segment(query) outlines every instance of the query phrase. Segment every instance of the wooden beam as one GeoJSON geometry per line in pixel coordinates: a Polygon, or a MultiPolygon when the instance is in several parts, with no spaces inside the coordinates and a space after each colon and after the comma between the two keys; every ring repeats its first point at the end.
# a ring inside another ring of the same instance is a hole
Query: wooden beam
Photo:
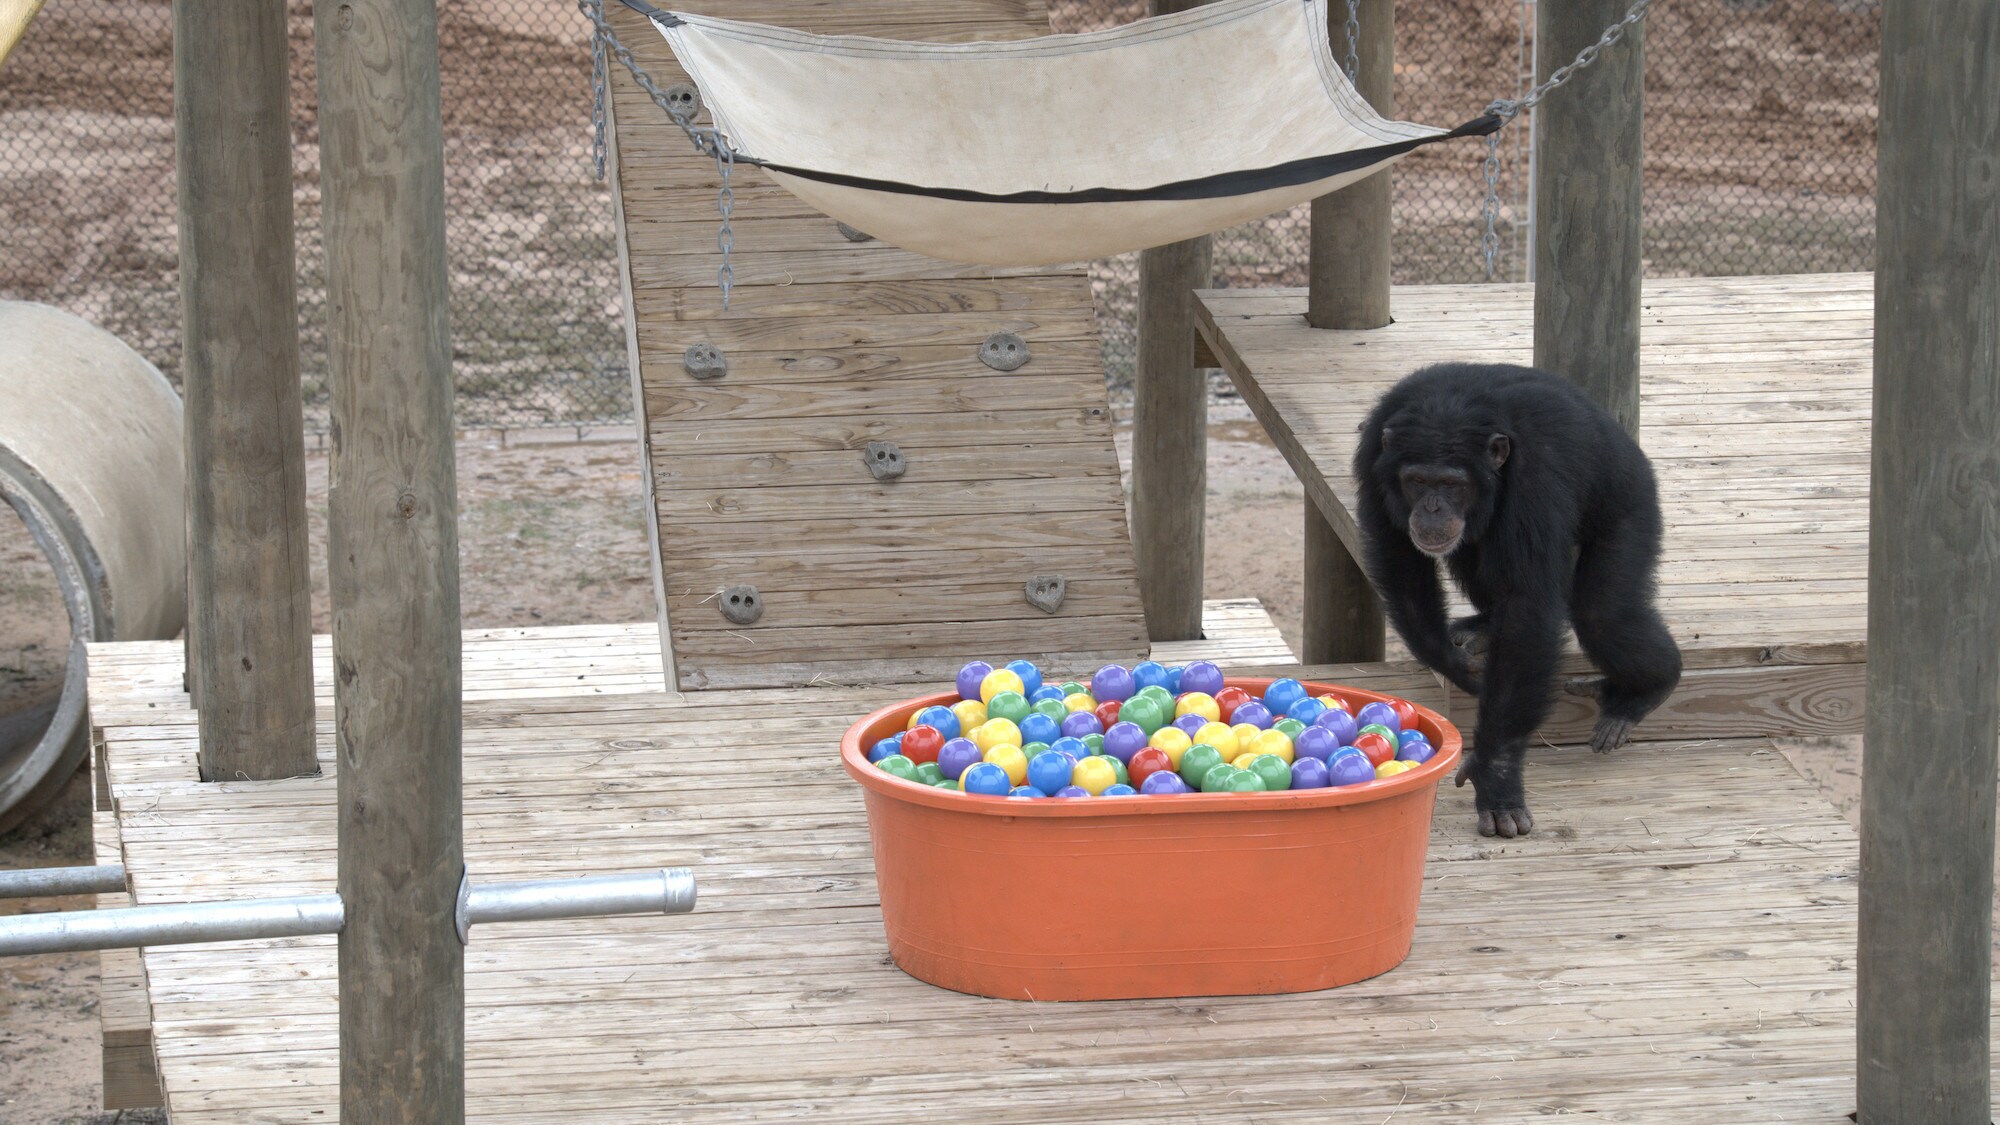
{"type": "MultiPolygon", "coordinates": [[[[1211,240],[1206,236],[1141,251],[1140,259],[1129,516],[1148,634],[1152,641],[1192,640],[1201,637],[1206,497],[1207,370],[1196,365],[1191,291],[1211,284],[1211,240]]],[[[1206,0],[1151,0],[1150,15],[1170,14],[1198,6],[1206,0]]]]}
{"type": "MultiPolygon", "coordinates": [[[[1374,329],[1391,324],[1391,173],[1385,170],[1339,192],[1312,202],[1307,323],[1327,329],[1374,329]]],[[[1304,503],[1303,611],[1300,659],[1314,663],[1364,662],[1382,659],[1386,638],[1383,611],[1362,570],[1310,495],[1304,503]]],[[[1348,0],[1357,5],[1357,89],[1383,116],[1393,116],[1394,0],[1348,0]]],[[[1329,30],[1336,60],[1346,60],[1348,3],[1335,0],[1330,7],[1329,30]]]]}
{"type": "MultiPolygon", "coordinates": [[[[1535,267],[1534,364],[1575,381],[1636,436],[1639,416],[1639,324],[1641,271],[1641,129],[1643,118],[1643,37],[1635,26],[1621,40],[1540,103],[1534,121],[1536,154],[1534,257],[1535,267]]],[[[1536,5],[1537,83],[1569,61],[1625,16],[1631,0],[1542,0],[1536,5]]]]}
{"type": "Polygon", "coordinates": [[[1971,1125],[1990,1121],[1990,947],[1995,843],[1996,735],[2000,722],[2000,434],[2000,181],[1993,162],[2000,127],[2000,7],[1987,0],[1885,4],[1882,30],[1868,635],[1869,667],[1863,761],[1858,970],[1858,1120],[1864,1125],[1971,1125]]]}
{"type": "Polygon", "coordinates": [[[464,960],[453,911],[463,872],[461,820],[461,641],[436,9],[434,0],[345,0],[316,6],[333,426],[329,527],[338,782],[338,887],[347,913],[339,944],[341,1120],[458,1123],[464,1118],[464,960]]]}
{"type": "Polygon", "coordinates": [[[189,679],[200,708],[200,774],[205,780],[268,779],[317,773],[311,676],[311,623],[295,273],[286,6],[283,0],[182,0],[174,5],[174,72],[189,519],[189,679]]]}

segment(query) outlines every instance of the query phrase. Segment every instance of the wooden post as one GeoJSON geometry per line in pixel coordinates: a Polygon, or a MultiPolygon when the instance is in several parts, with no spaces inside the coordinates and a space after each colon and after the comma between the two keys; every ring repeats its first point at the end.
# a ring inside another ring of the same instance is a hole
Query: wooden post
{"type": "MultiPolygon", "coordinates": [[[[1391,174],[1386,170],[1312,203],[1309,260],[1308,324],[1321,329],[1374,329],[1390,324],[1391,174]]],[[[1304,504],[1303,606],[1300,657],[1308,663],[1379,661],[1384,656],[1385,630],[1382,608],[1360,567],[1310,498],[1304,504]]],[[[1384,116],[1393,116],[1394,0],[1351,0],[1359,5],[1357,90],[1384,116]]],[[[1336,60],[1347,58],[1346,3],[1336,0],[1330,5],[1329,30],[1336,60]]]]}
{"type": "Polygon", "coordinates": [[[189,680],[198,704],[201,776],[206,780],[267,779],[315,773],[310,599],[295,275],[286,5],[283,0],[181,0],[174,4],[174,64],[189,520],[189,680]]]}
{"type": "Polygon", "coordinates": [[[322,144],[333,441],[328,554],[333,607],[339,843],[337,886],[347,914],[338,945],[342,1121],[460,1123],[464,1117],[463,950],[454,928],[454,907],[463,872],[461,822],[461,636],[436,13],[434,0],[343,0],[315,5],[322,144]]]}
{"type": "MultiPolygon", "coordinates": [[[[1207,409],[1207,371],[1195,366],[1191,291],[1211,283],[1211,241],[1206,236],[1141,251],[1139,267],[1130,520],[1148,634],[1153,641],[1193,640],[1201,637],[1204,576],[1207,409]]],[[[1151,15],[1169,14],[1197,6],[1205,0],[1152,0],[1151,15]]]]}
{"type": "MultiPolygon", "coordinates": [[[[1576,382],[1636,436],[1639,422],[1639,345],[1643,91],[1643,35],[1638,26],[1541,102],[1535,113],[1534,363],[1576,382]]],[[[1541,0],[1536,6],[1536,81],[1541,82],[1624,17],[1631,0],[1541,0]]]]}
{"type": "Polygon", "coordinates": [[[1996,729],[2000,729],[2000,379],[2000,183],[1993,156],[2000,118],[2000,9],[1989,0],[1884,4],[1881,59],[1867,690],[1863,772],[1858,970],[1858,1120],[1864,1125],[1983,1125],[1990,1120],[1989,987],[1995,832],[1996,729]]]}

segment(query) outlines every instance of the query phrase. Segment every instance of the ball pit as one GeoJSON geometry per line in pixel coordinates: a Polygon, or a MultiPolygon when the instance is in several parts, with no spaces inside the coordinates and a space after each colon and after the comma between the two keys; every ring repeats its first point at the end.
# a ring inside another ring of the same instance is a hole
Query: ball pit
{"type": "Polygon", "coordinates": [[[1462,748],[1457,732],[1434,712],[1370,692],[1323,684],[1226,677],[1208,661],[1177,668],[1108,668],[1063,684],[1028,661],[968,664],[952,691],[887,707],[853,725],[842,743],[843,766],[865,793],[885,925],[893,959],[912,976],[955,991],[1015,999],[1066,1000],[1271,993],[1326,988],[1374,976],[1399,964],[1411,945],[1435,786],[1455,765],[1462,748]],[[1009,690],[1030,707],[1050,702],[1063,708],[1052,739],[1024,738],[1050,731],[986,711],[1009,690]],[[1107,855],[1146,856],[1148,868],[1175,872],[1173,880],[1105,880],[1102,866],[1107,855]],[[960,724],[948,739],[941,723],[908,744],[938,707],[960,724]],[[1100,683],[1125,694],[1116,700],[1090,694],[1100,683]],[[967,857],[978,857],[979,879],[964,878],[967,857]]]}

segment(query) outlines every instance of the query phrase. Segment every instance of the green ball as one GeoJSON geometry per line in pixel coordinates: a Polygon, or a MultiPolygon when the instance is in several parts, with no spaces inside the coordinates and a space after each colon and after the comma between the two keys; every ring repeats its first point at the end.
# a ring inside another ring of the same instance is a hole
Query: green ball
{"type": "Polygon", "coordinates": [[[941,769],[935,762],[925,762],[915,766],[912,779],[927,785],[936,785],[939,781],[944,780],[941,769]]]}
{"type": "Polygon", "coordinates": [[[1223,764],[1221,752],[1216,747],[1206,744],[1195,744],[1182,754],[1179,772],[1183,780],[1195,788],[1201,788],[1199,783],[1206,772],[1219,764],[1223,764]]]}
{"type": "Polygon", "coordinates": [[[1031,705],[1031,711],[1041,714],[1059,723],[1069,714],[1067,707],[1061,701],[1046,699],[1031,705]]]}
{"type": "Polygon", "coordinates": [[[1392,747],[1397,745],[1399,741],[1399,735],[1384,724],[1370,724],[1361,728],[1356,734],[1374,733],[1379,734],[1390,743],[1392,747]]]}
{"type": "Polygon", "coordinates": [[[1103,735],[1094,733],[1086,735],[1081,739],[1084,743],[1089,753],[1093,755],[1102,751],[1103,743],[1103,735]]]}
{"type": "Polygon", "coordinates": [[[1164,687],[1157,685],[1152,685],[1141,689],[1134,694],[1136,698],[1149,698],[1170,710],[1175,701],[1173,695],[1164,687]]]}
{"type": "Polygon", "coordinates": [[[876,763],[879,769],[904,780],[914,780],[915,763],[906,756],[898,754],[886,757],[876,763]]]}
{"type": "Polygon", "coordinates": [[[1255,757],[1250,764],[1249,771],[1257,776],[1263,784],[1263,788],[1270,791],[1284,791],[1290,789],[1291,779],[1290,767],[1280,758],[1274,755],[1263,754],[1255,757]]]}
{"type": "Polygon", "coordinates": [[[1021,747],[1026,760],[1031,761],[1040,754],[1050,749],[1049,744],[1040,742],[1031,742],[1021,747]]]}
{"type": "Polygon", "coordinates": [[[1266,791],[1267,787],[1262,777],[1252,770],[1236,770],[1221,781],[1221,790],[1229,793],[1259,792],[1266,791]]]}
{"type": "Polygon", "coordinates": [[[1004,718],[1017,724],[1031,712],[1031,707],[1026,698],[1018,692],[1007,691],[996,694],[987,704],[987,713],[989,718],[1004,718]]]}
{"type": "Polygon", "coordinates": [[[1306,724],[1295,719],[1285,718],[1274,723],[1272,729],[1282,732],[1290,739],[1296,742],[1299,734],[1306,728],[1306,724]]]}
{"type": "Polygon", "coordinates": [[[1149,737],[1167,723],[1167,717],[1163,709],[1154,699],[1135,696],[1121,704],[1118,716],[1119,721],[1130,722],[1140,727],[1149,737]]]}
{"type": "Polygon", "coordinates": [[[1112,755],[1101,754],[1092,756],[1103,758],[1111,764],[1116,776],[1116,784],[1130,784],[1129,773],[1125,764],[1112,755]]]}
{"type": "Polygon", "coordinates": [[[1230,777],[1247,772],[1227,763],[1218,763],[1203,774],[1197,788],[1204,793],[1223,791],[1230,777]]]}
{"type": "Polygon", "coordinates": [[[1078,694],[1089,695],[1089,689],[1087,685],[1074,681],[1067,681],[1058,686],[1065,698],[1069,696],[1078,694]]]}
{"type": "Polygon", "coordinates": [[[950,779],[942,779],[934,783],[934,787],[950,791],[960,791],[960,782],[950,779]]]}

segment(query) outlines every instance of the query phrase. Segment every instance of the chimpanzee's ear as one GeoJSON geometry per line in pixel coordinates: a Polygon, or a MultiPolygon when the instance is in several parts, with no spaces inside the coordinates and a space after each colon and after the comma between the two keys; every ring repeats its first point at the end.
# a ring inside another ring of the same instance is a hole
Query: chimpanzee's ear
{"type": "Polygon", "coordinates": [[[1487,443],[1487,453],[1493,469],[1497,471],[1506,463],[1511,451],[1511,442],[1507,434],[1495,433],[1490,436],[1487,443]]]}

